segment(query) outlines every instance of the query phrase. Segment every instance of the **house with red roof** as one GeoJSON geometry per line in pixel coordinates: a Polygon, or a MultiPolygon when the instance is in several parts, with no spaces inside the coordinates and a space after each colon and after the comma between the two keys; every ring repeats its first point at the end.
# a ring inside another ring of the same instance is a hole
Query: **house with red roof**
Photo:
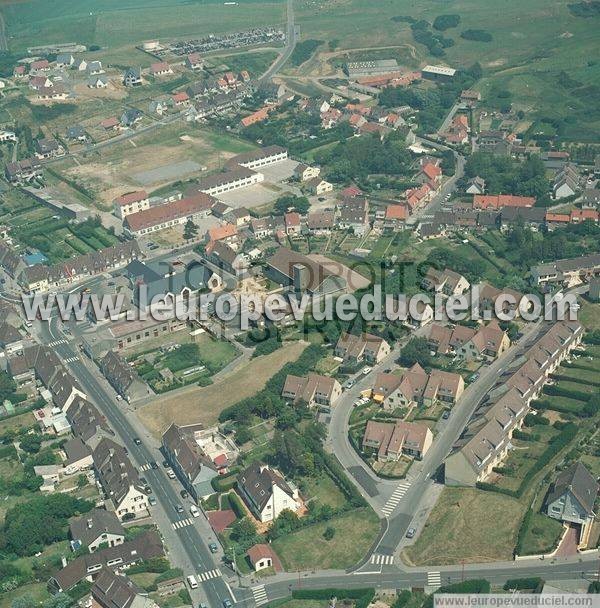
{"type": "Polygon", "coordinates": [[[284,213],[284,219],[285,231],[287,235],[296,235],[300,234],[301,228],[301,218],[299,213],[295,212],[284,213]]]}
{"type": "Polygon", "coordinates": [[[190,99],[188,95],[185,91],[181,91],[172,95],[172,99],[175,105],[179,107],[189,105],[190,99]]]}
{"type": "Polygon", "coordinates": [[[535,203],[536,199],[533,197],[499,194],[500,195],[481,195],[475,194],[473,200],[473,209],[492,209],[496,210],[505,207],[533,207],[535,203]]]}
{"type": "Polygon", "coordinates": [[[420,167],[419,175],[417,176],[417,180],[424,184],[427,184],[432,190],[437,191],[442,179],[442,170],[440,166],[430,162],[427,162],[420,167]]]}
{"type": "Polygon", "coordinates": [[[113,206],[114,214],[122,220],[128,215],[144,210],[149,208],[149,196],[147,192],[143,190],[126,193],[116,198],[113,202],[113,206]]]}
{"type": "Polygon", "coordinates": [[[156,76],[169,75],[174,73],[170,65],[166,62],[158,62],[152,64],[150,68],[150,72],[152,76],[156,76]]]}

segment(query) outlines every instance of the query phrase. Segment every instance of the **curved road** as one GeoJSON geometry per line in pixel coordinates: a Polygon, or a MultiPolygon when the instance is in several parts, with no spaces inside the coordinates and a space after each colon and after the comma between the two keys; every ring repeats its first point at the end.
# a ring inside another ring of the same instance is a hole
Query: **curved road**
{"type": "Polygon", "coordinates": [[[293,8],[293,0],[287,0],[287,9],[286,44],[282,53],[278,58],[259,79],[259,82],[267,81],[277,74],[290,57],[296,45],[297,39],[297,33],[295,24],[295,20],[293,8]]]}

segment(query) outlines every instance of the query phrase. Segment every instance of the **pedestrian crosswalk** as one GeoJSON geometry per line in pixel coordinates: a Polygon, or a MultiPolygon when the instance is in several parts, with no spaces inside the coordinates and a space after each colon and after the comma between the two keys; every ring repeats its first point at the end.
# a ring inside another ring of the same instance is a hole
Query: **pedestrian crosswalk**
{"type": "Polygon", "coordinates": [[[67,344],[67,340],[65,339],[59,339],[49,343],[47,346],[52,348],[58,346],[62,344],[67,344]]]}
{"type": "Polygon", "coordinates": [[[386,503],[382,509],[382,513],[386,518],[392,513],[411,485],[409,481],[405,481],[400,483],[386,503]]]}
{"type": "Polygon", "coordinates": [[[193,521],[189,518],[172,523],[173,527],[175,530],[180,529],[187,526],[192,525],[193,521]]]}
{"type": "Polygon", "coordinates": [[[389,565],[393,564],[394,559],[394,555],[373,554],[370,559],[371,564],[382,565],[389,565]]]}
{"type": "Polygon", "coordinates": [[[441,574],[438,570],[437,572],[428,572],[427,575],[427,584],[428,586],[439,587],[441,584],[441,574]]]}
{"type": "Polygon", "coordinates": [[[66,363],[71,363],[75,362],[79,360],[79,357],[77,356],[72,356],[62,360],[66,363]]]}
{"type": "Polygon", "coordinates": [[[215,569],[201,573],[197,575],[197,580],[198,578],[199,582],[204,582],[221,576],[221,571],[217,568],[215,568],[215,569]]]}
{"type": "Polygon", "coordinates": [[[269,602],[267,595],[264,584],[252,588],[252,593],[257,607],[265,604],[269,602]]]}
{"type": "Polygon", "coordinates": [[[139,467],[139,471],[142,472],[148,471],[151,467],[151,464],[149,463],[145,463],[139,467]]]}

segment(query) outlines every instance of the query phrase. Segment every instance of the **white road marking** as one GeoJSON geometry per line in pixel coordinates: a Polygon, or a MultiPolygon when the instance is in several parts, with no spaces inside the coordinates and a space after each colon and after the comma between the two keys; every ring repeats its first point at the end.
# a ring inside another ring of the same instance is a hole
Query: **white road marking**
{"type": "Polygon", "coordinates": [[[200,582],[204,582],[221,576],[221,571],[217,568],[215,568],[215,569],[198,574],[197,577],[200,582]]]}
{"type": "Polygon", "coordinates": [[[264,584],[252,588],[251,590],[254,597],[255,602],[256,606],[260,606],[265,604],[269,602],[267,595],[264,584]]]}
{"type": "Polygon", "coordinates": [[[392,513],[407,491],[411,485],[409,481],[405,481],[400,483],[388,500],[385,505],[382,509],[382,514],[387,517],[392,513]]]}
{"type": "Polygon", "coordinates": [[[394,560],[394,555],[373,554],[370,559],[371,564],[382,565],[389,565],[393,564],[394,560]]]}
{"type": "Polygon", "coordinates": [[[430,586],[435,586],[439,587],[441,584],[441,574],[438,570],[438,572],[429,572],[427,575],[427,585],[430,586]]]}
{"type": "Polygon", "coordinates": [[[176,530],[182,528],[186,526],[192,525],[193,521],[189,518],[175,522],[172,524],[174,529],[176,530]]]}

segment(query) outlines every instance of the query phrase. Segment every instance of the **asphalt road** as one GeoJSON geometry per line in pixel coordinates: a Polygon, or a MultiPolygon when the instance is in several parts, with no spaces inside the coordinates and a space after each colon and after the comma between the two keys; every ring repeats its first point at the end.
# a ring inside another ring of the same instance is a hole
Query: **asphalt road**
{"type": "Polygon", "coordinates": [[[287,0],[287,22],[286,45],[282,53],[278,58],[259,79],[259,82],[263,82],[268,80],[277,74],[290,57],[296,45],[297,39],[297,34],[293,9],[293,0],[287,0]]]}
{"type": "MultiPolygon", "coordinates": [[[[138,466],[138,470],[152,461],[161,461],[162,457],[157,450],[151,450],[144,442],[137,446],[134,440],[138,433],[114,398],[81,360],[78,353],[67,340],[67,336],[60,332],[57,326],[57,320],[53,319],[51,324],[43,323],[39,332],[40,337],[45,344],[54,344],[53,349],[71,370],[87,393],[88,397],[97,405],[128,450],[129,454],[138,466]]],[[[149,468],[142,472],[166,516],[166,525],[161,526],[161,532],[169,549],[177,551],[177,542],[174,547],[168,541],[176,536],[188,559],[189,568],[184,574],[205,574],[214,571],[217,566],[207,546],[207,540],[203,539],[188,511],[181,514],[176,513],[175,506],[185,504],[166,476],[163,468],[155,469],[149,468]],[[188,520],[192,523],[175,529],[173,524],[183,520],[188,520]]],[[[223,600],[228,598],[235,602],[235,598],[225,579],[220,574],[201,583],[200,584],[211,608],[222,607],[223,600]]]]}

